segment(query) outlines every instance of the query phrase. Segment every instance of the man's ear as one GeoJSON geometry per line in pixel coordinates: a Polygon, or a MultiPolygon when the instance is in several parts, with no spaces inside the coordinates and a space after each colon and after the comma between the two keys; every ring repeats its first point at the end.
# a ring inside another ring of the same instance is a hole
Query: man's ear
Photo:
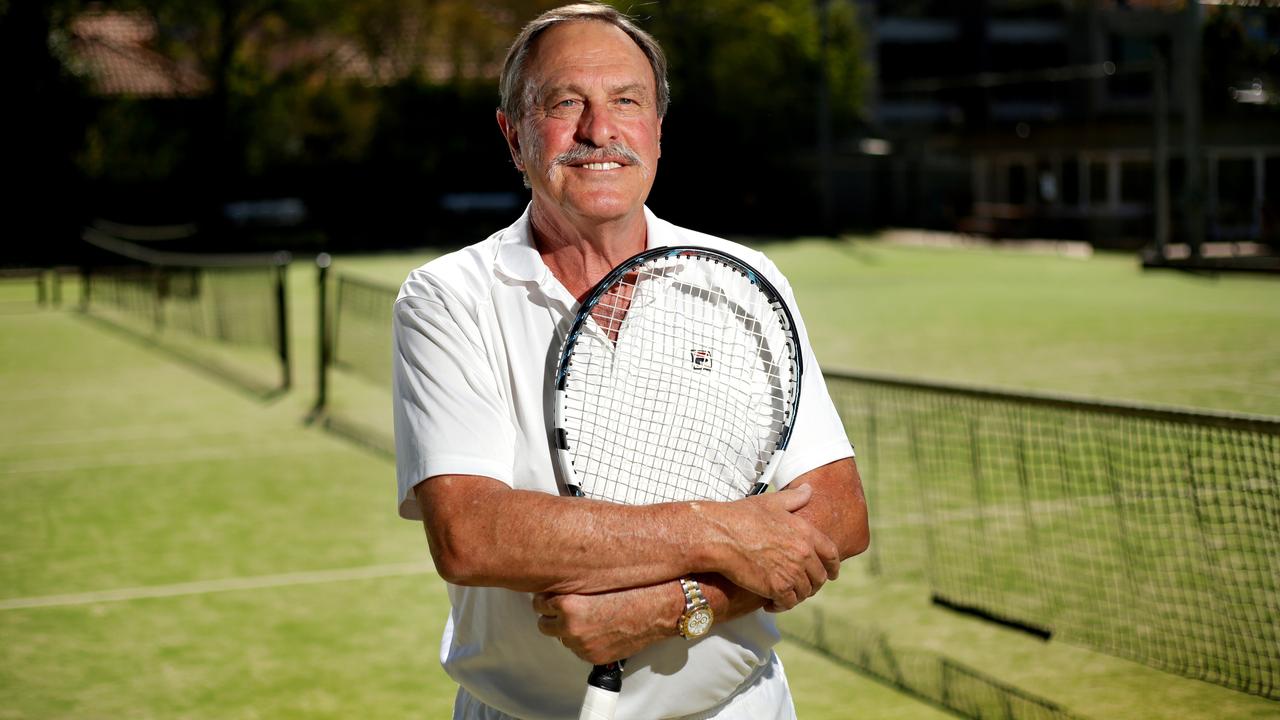
{"type": "Polygon", "coordinates": [[[506,141],[513,161],[517,169],[524,173],[525,170],[520,151],[520,144],[518,132],[516,125],[511,123],[509,119],[500,108],[496,113],[497,122],[506,141]]]}

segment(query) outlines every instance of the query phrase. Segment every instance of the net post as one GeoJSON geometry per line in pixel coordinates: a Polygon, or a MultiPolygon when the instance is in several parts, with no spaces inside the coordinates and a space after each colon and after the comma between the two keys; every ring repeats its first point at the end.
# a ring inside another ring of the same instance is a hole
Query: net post
{"type": "Polygon", "coordinates": [[[282,251],[275,256],[275,298],[277,321],[277,344],[281,368],[281,390],[287,390],[291,388],[292,378],[289,345],[287,297],[287,271],[292,259],[291,255],[287,252],[282,251]]]}
{"type": "Polygon", "coordinates": [[[155,331],[157,337],[162,334],[164,325],[163,317],[164,307],[164,272],[161,266],[155,266],[152,270],[152,280],[154,288],[154,309],[153,313],[154,317],[155,331]]]}
{"type": "Polygon", "coordinates": [[[42,308],[46,306],[47,302],[46,274],[45,270],[41,269],[36,271],[37,299],[38,306],[42,308]]]}
{"type": "Polygon", "coordinates": [[[90,265],[86,264],[81,266],[80,271],[81,282],[80,303],[80,311],[88,313],[91,296],[91,270],[90,265]]]}
{"type": "Polygon", "coordinates": [[[1153,136],[1154,216],[1154,254],[1156,263],[1164,264],[1167,260],[1167,248],[1170,237],[1170,185],[1168,177],[1169,159],[1169,96],[1167,59],[1168,51],[1162,40],[1157,40],[1153,45],[1152,89],[1153,136]]]}
{"type": "Polygon", "coordinates": [[[327,405],[328,373],[331,342],[328,303],[328,277],[332,259],[328,253],[320,253],[315,260],[317,268],[317,320],[318,324],[317,341],[317,397],[312,412],[313,417],[323,413],[327,405]]]}

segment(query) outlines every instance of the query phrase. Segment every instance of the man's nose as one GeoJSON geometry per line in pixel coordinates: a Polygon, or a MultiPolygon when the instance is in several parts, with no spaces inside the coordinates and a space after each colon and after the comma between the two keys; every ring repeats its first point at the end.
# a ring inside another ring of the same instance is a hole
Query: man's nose
{"type": "Polygon", "coordinates": [[[577,131],[577,140],[599,147],[605,147],[618,139],[617,128],[607,106],[589,102],[580,116],[577,131]]]}

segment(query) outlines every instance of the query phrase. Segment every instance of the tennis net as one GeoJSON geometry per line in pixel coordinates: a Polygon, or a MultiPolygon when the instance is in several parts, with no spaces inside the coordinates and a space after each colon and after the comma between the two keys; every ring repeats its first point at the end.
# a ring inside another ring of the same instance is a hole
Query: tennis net
{"type": "Polygon", "coordinates": [[[326,427],[381,452],[394,453],[394,439],[391,432],[390,401],[387,394],[391,386],[392,339],[391,334],[392,308],[398,293],[398,287],[335,271],[330,281],[329,257],[325,256],[319,261],[320,337],[317,403],[313,415],[321,419],[326,427]],[[334,296],[331,304],[327,299],[331,290],[334,296]]]}
{"type": "Polygon", "coordinates": [[[1095,402],[921,383],[883,377],[828,374],[828,383],[852,438],[856,438],[873,520],[872,569],[926,580],[939,604],[1033,632],[1129,658],[1173,672],[1280,700],[1280,420],[1095,402]]]}
{"type": "Polygon", "coordinates": [[[88,314],[150,341],[255,392],[265,395],[287,390],[291,382],[287,320],[286,270],[291,258],[288,253],[235,255],[181,253],[161,251],[115,237],[97,228],[86,228],[82,238],[100,251],[95,261],[82,267],[81,309],[88,314]]]}
{"type": "Polygon", "coordinates": [[[11,267],[0,267],[0,313],[25,312],[50,307],[58,307],[61,303],[61,268],[11,267]]]}

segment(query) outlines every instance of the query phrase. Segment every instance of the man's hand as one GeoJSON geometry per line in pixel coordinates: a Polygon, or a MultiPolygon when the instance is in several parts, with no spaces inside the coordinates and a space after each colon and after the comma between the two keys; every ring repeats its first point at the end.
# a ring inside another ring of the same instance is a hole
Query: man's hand
{"type": "Polygon", "coordinates": [[[838,559],[853,556],[865,549],[868,541],[866,509],[852,458],[814,469],[793,481],[783,491],[732,502],[687,502],[632,506],[513,489],[490,477],[449,475],[435,476],[414,487],[433,559],[443,579],[458,585],[502,587],[516,591],[588,594],[657,584],[694,573],[719,573],[767,601],[769,610],[791,609],[839,572],[838,559]]]}
{"type": "Polygon", "coordinates": [[[538,627],[543,634],[557,638],[578,657],[593,664],[604,664],[632,656],[655,642],[676,635],[676,625],[685,601],[677,583],[673,581],[657,585],[596,594],[570,594],[536,593],[533,599],[533,609],[539,614],[538,627]]]}
{"type": "Polygon", "coordinates": [[[718,570],[735,584],[767,600],[766,608],[772,611],[789,610],[817,592],[826,581],[838,577],[841,559],[838,547],[828,536],[797,513],[806,506],[814,493],[810,486],[799,487],[728,503],[698,504],[708,523],[719,533],[715,549],[723,560],[718,570]]]}

